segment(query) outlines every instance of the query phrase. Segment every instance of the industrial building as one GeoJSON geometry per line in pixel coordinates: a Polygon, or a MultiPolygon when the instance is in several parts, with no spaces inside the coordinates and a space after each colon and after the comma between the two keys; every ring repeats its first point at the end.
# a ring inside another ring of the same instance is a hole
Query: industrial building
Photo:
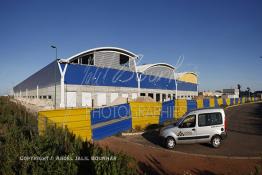
{"type": "Polygon", "coordinates": [[[148,96],[155,100],[160,102],[176,98],[184,98],[189,99],[198,95],[198,76],[193,72],[177,73],[175,67],[166,63],[161,63],[141,65],[136,65],[139,56],[125,49],[113,47],[101,47],[84,51],[66,59],[58,59],[48,65],[20,83],[13,88],[15,98],[39,99],[52,101],[53,105],[59,108],[69,107],[100,106],[109,105],[120,96],[128,100],[135,99],[139,96],[148,96]]]}

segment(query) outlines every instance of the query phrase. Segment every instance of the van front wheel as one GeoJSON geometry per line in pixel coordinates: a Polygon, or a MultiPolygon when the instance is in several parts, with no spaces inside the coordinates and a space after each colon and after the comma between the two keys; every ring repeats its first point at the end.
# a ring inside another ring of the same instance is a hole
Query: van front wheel
{"type": "Polygon", "coordinates": [[[169,149],[173,149],[175,147],[176,143],[174,138],[172,137],[167,137],[166,142],[166,147],[169,149]]]}
{"type": "Polygon", "coordinates": [[[221,140],[220,136],[214,136],[211,141],[211,143],[214,148],[218,148],[221,144],[221,140]]]}

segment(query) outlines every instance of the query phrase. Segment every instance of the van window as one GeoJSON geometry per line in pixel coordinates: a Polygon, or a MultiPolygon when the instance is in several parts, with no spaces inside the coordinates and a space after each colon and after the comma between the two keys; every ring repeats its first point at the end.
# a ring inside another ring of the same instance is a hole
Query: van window
{"type": "Polygon", "coordinates": [[[180,128],[188,128],[195,127],[196,123],[196,116],[195,115],[191,115],[187,117],[186,117],[182,123],[180,124],[180,128]]]}
{"type": "Polygon", "coordinates": [[[222,117],[221,113],[206,113],[204,114],[199,114],[198,117],[198,126],[200,127],[207,126],[218,125],[223,123],[222,121],[222,117]]]}

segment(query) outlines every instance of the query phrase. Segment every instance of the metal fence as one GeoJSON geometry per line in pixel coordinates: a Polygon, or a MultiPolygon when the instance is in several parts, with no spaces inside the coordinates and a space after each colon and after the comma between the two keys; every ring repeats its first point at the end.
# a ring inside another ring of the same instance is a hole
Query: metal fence
{"type": "Polygon", "coordinates": [[[123,132],[131,129],[138,130],[143,130],[153,125],[162,124],[167,121],[172,121],[181,117],[186,113],[195,109],[215,107],[222,107],[235,105],[258,101],[262,100],[258,98],[241,98],[233,99],[212,98],[208,99],[189,100],[181,99],[169,101],[161,103],[157,102],[134,102],[113,106],[94,109],[87,108],[67,109],[43,111],[40,111],[38,115],[38,128],[39,134],[43,134],[47,126],[54,123],[56,126],[65,128],[66,127],[72,132],[84,140],[97,140],[123,132]]]}

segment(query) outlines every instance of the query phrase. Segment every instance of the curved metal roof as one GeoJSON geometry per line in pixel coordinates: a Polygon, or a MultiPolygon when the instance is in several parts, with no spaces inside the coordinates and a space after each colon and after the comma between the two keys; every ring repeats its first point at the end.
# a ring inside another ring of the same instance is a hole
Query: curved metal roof
{"type": "Polygon", "coordinates": [[[192,74],[196,76],[197,78],[198,76],[199,75],[194,72],[182,72],[180,73],[176,73],[178,77],[179,78],[184,75],[187,74],[192,74]]]}
{"type": "Polygon", "coordinates": [[[171,65],[166,63],[155,63],[153,64],[147,64],[139,66],[137,66],[137,71],[139,72],[143,72],[150,68],[157,66],[162,66],[170,68],[174,70],[176,68],[171,65]]]}
{"type": "Polygon", "coordinates": [[[70,57],[66,59],[63,59],[63,61],[69,62],[71,60],[79,56],[90,52],[101,51],[113,51],[122,53],[128,55],[128,56],[138,58],[138,55],[134,54],[134,53],[124,49],[116,47],[97,47],[99,48],[95,48],[84,51],[70,57]]]}

